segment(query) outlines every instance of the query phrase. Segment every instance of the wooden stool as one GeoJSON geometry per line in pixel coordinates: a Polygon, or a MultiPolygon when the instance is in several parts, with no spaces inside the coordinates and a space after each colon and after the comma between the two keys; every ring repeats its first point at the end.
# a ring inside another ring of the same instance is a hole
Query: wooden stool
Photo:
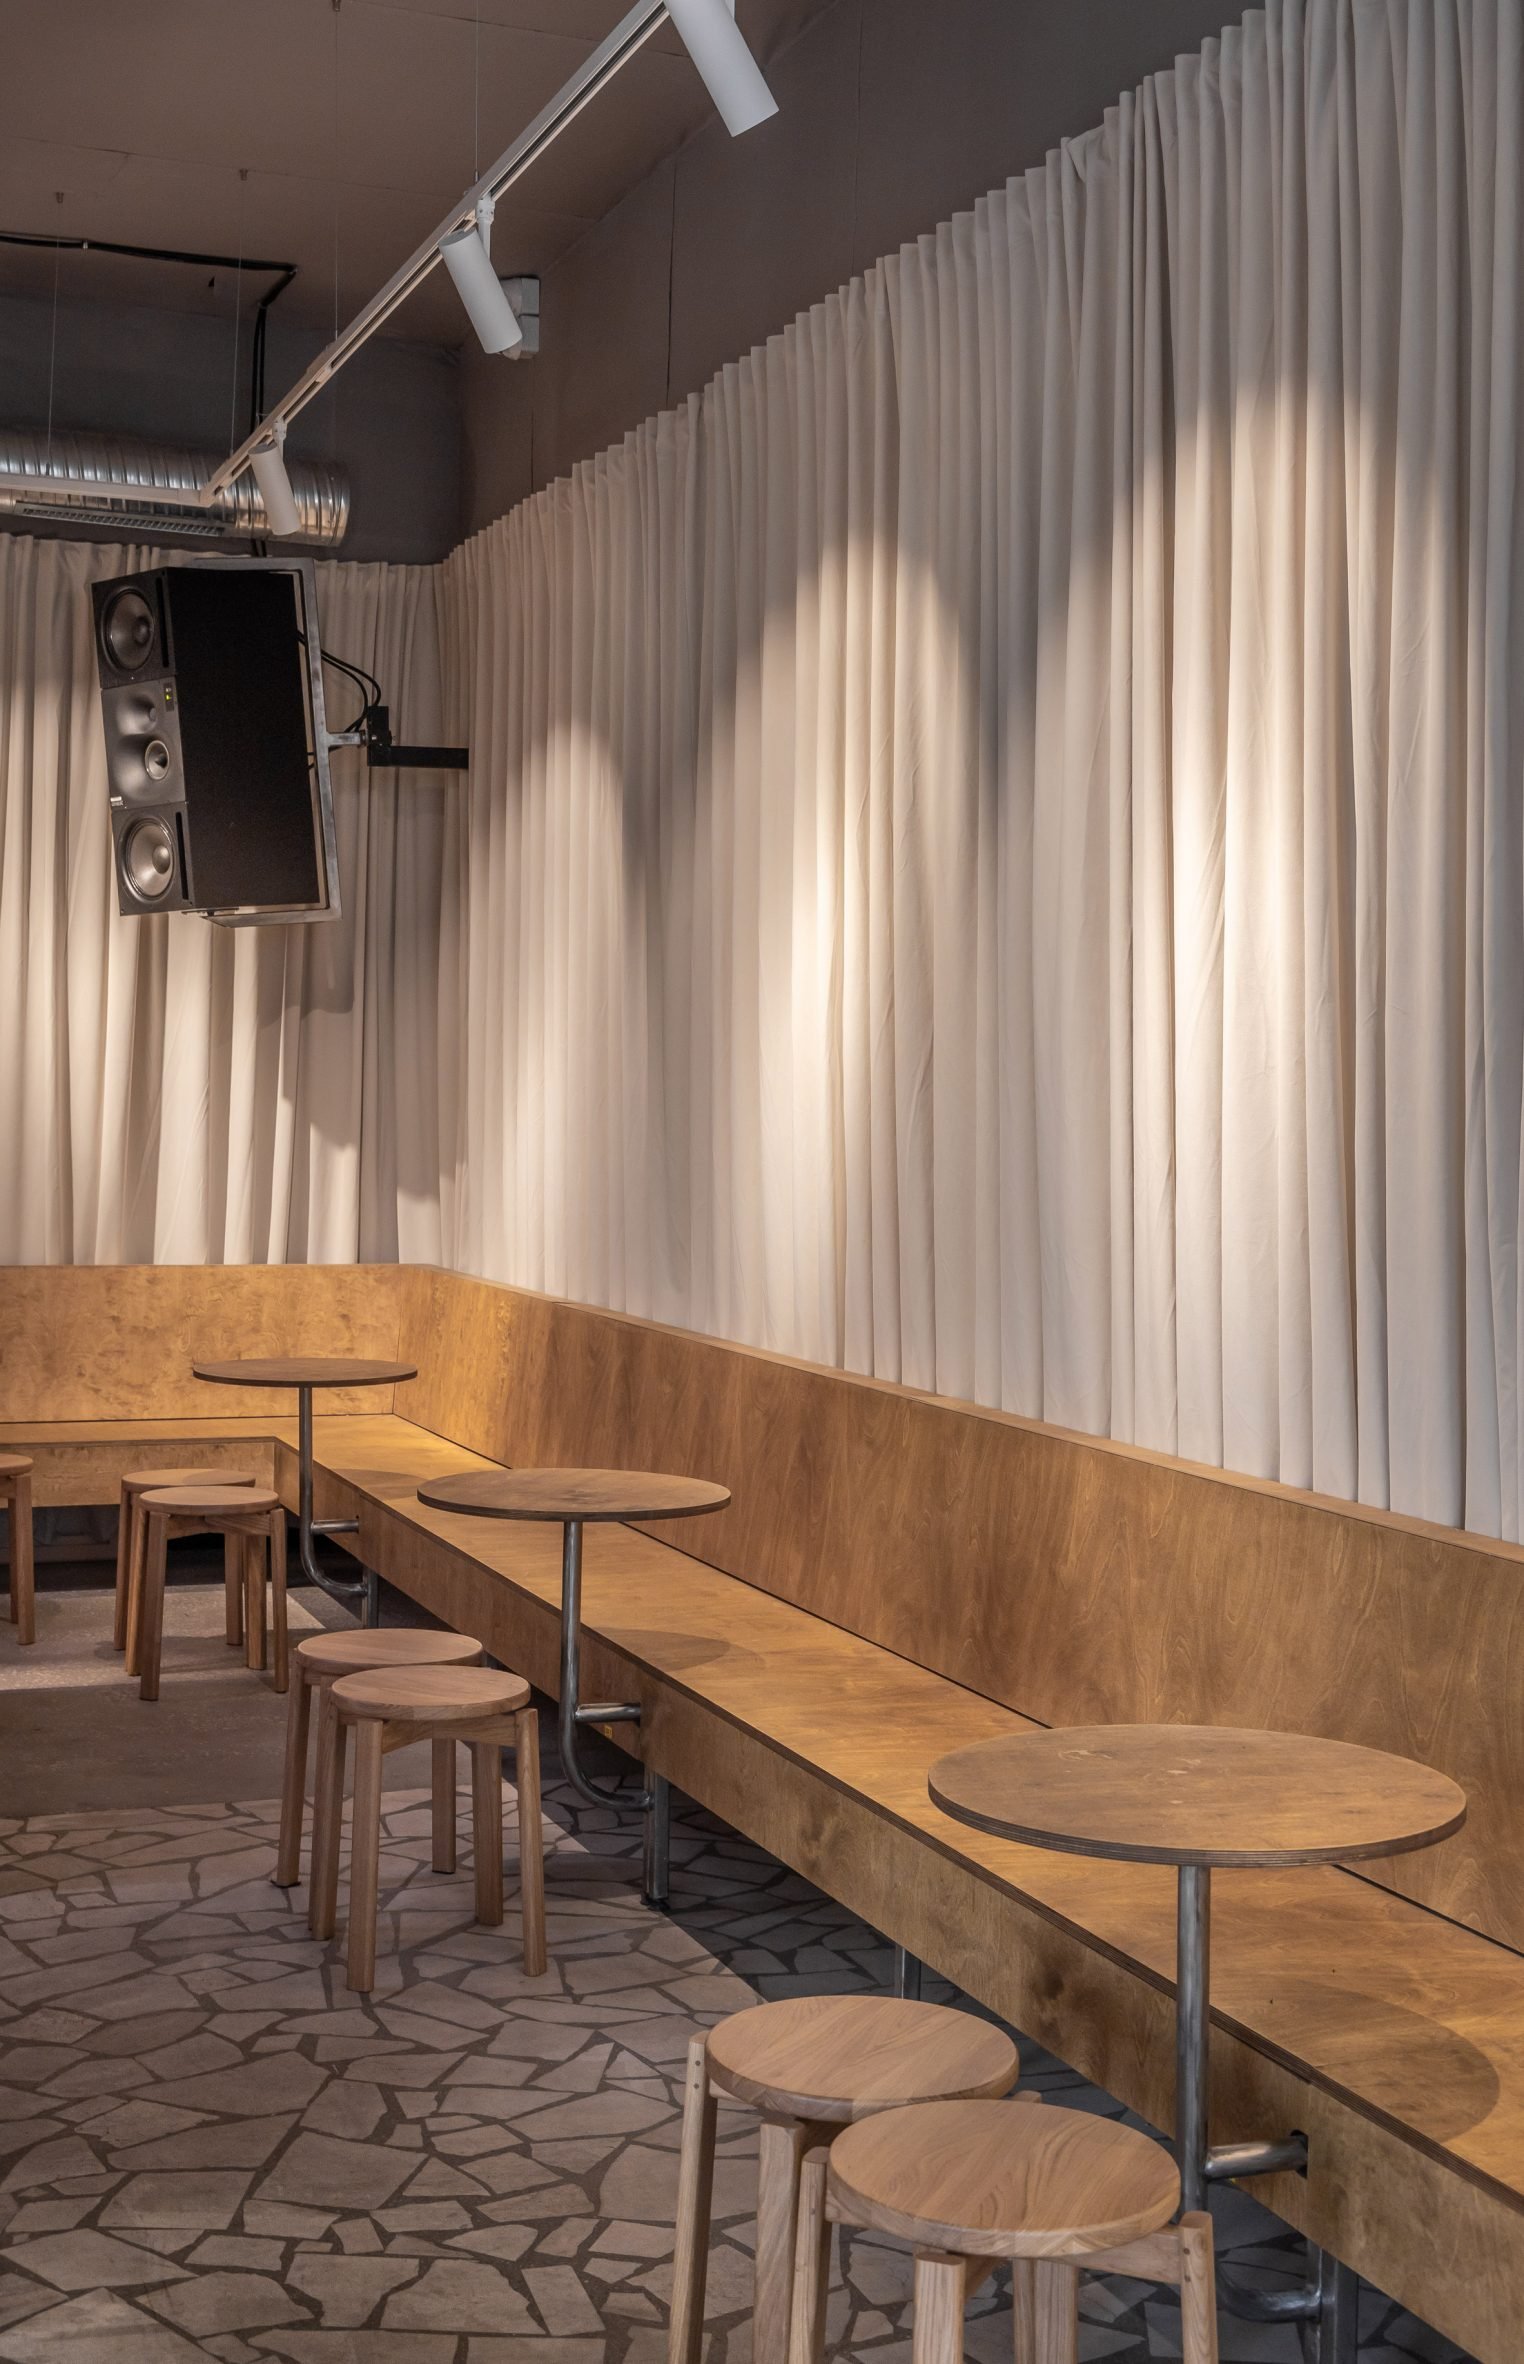
{"type": "Polygon", "coordinates": [[[27,1645],[36,1642],[32,1482],[33,1460],[23,1455],[0,1452],[0,1502],[9,1512],[9,1616],[18,1629],[18,1644],[27,1645]]]}
{"type": "Polygon", "coordinates": [[[133,1636],[129,1619],[129,1652],[135,1639],[141,1698],[149,1702],[159,1697],[168,1542],[178,1536],[212,1531],[225,1537],[225,1578],[231,1602],[235,1582],[243,1591],[248,1665],[261,1670],[265,1663],[264,1546],[267,1542],[274,1644],[274,1681],[277,1692],[285,1692],[288,1680],[285,1511],[277,1493],[268,1489],[218,1483],[149,1490],[138,1497],[146,1528],[137,1633],[133,1636]]]}
{"type": "MultiPolygon", "coordinates": [[[[173,1467],[130,1471],[121,1479],[116,1565],[113,1649],[126,1652],[126,1672],[138,1673],[137,1646],[147,1521],[141,1507],[144,1493],[189,1485],[248,1488],[258,1482],[251,1473],[218,1470],[205,1467],[173,1467]]],[[[243,1590],[230,1568],[227,1574],[227,1641],[232,1648],[243,1640],[245,1625],[243,1590]]]]}
{"type": "Polygon", "coordinates": [[[807,2153],[840,2126],[919,2100],[1004,2095],[1017,2083],[1020,2057],[1005,2032],[966,2012],[882,1995],[810,1997],[761,2005],[732,2015],[690,2043],[687,2066],[669,2349],[670,2364],[700,2364],[718,2091],[761,2112],[753,2364],[787,2364],[802,2165],[807,2153]]]}
{"type": "MultiPolygon", "coordinates": [[[[298,1884],[312,1695],[318,1693],[318,1726],[313,1785],[314,1806],[309,1920],[314,1936],[332,1937],[332,1927],[319,1927],[318,1897],[328,1886],[320,1868],[331,1834],[320,1809],[332,1779],[327,1769],[334,1723],[330,1694],[334,1681],[358,1672],[431,1664],[478,1665],[483,1655],[481,1644],[465,1636],[428,1630],[371,1628],[318,1633],[301,1641],[293,1654],[293,1679],[288,1696],[288,1726],[280,1828],[274,1883],[285,1888],[298,1884]]],[[[455,1868],[454,1742],[443,1738],[434,1743],[434,1869],[451,1873],[455,1868]]]]}
{"type": "Polygon", "coordinates": [[[965,2300],[1000,2260],[1012,2261],[1015,2364],[1077,2364],[1079,2268],[1180,2285],[1183,2364],[1218,2364],[1212,2228],[1207,2214],[1191,2214],[1171,2224],[1180,2199],[1179,2173],[1169,2152],[1145,2134],[1077,2110],[1034,2106],[1039,2096],[1014,2101],[934,2103],[893,2111],[852,2127],[804,2162],[794,2299],[792,2364],[821,2364],[831,2223],[887,2233],[915,2250],[913,2364],[962,2364],[965,2300]]]}
{"type": "MultiPolygon", "coordinates": [[[[503,1883],[502,1748],[514,1748],[519,1802],[521,1899],[525,1971],[535,1977],[546,1969],[538,1726],[528,1683],[511,1673],[435,1664],[345,1675],[332,1684],[333,1740],[328,1752],[326,1793],[321,1806],[325,1832],[321,1925],[330,1932],[334,1925],[347,1734],[354,1730],[355,1761],[346,1982],[352,1991],[369,1992],[373,1986],[378,1895],[382,1760],[387,1753],[421,1740],[467,1744],[472,1752],[476,1917],[480,1923],[498,1927],[504,1919],[503,1883]]],[[[436,1751],[434,1778],[438,1797],[441,1759],[436,1751]]]]}

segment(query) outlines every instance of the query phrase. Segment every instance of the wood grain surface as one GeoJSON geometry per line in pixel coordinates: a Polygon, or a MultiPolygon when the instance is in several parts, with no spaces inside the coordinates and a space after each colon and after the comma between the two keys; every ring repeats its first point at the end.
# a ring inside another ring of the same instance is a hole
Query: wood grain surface
{"type": "Polygon", "coordinates": [[[252,1472],[220,1468],[203,1462],[198,1464],[146,1466],[123,1472],[121,1485],[125,1495],[157,1490],[208,1485],[226,1488],[255,1486],[258,1481],[252,1472]]]}
{"type": "Polygon", "coordinates": [[[1197,1866],[1287,1866],[1386,1857],[1431,1844],[1458,1828],[1465,1818],[1465,1798],[1450,1779],[1414,1762],[1346,1743],[1290,1734],[1194,1726],[1113,1725],[1037,1731],[989,1740],[937,1760],[927,1784],[932,1801],[953,1818],[1004,1838],[1096,1857],[1197,1866]]]}
{"type": "Polygon", "coordinates": [[[366,1388],[408,1380],[416,1376],[415,1364],[393,1361],[350,1357],[309,1355],[211,1361],[194,1359],[192,1367],[195,1378],[206,1383],[249,1388],[294,1390],[302,1386],[326,1389],[366,1388]]]}
{"type": "Polygon", "coordinates": [[[732,1506],[666,1539],[759,1587],[1044,1724],[1195,1723],[1274,1728],[1355,1742],[1435,1766],[1457,1782],[1470,1804],[1466,1826],[1439,1845],[1381,1866],[1376,1877],[1437,1910],[1524,1949],[1524,1550],[1376,1510],[1361,1508],[637,1320],[417,1267],[405,1275],[399,1344],[422,1374],[397,1391],[396,1410],[475,1453],[518,1466],[629,1463],[686,1472],[730,1487],[732,1506]]]}
{"type": "Polygon", "coordinates": [[[163,1511],[182,1519],[204,1514],[209,1517],[261,1517],[278,1507],[279,1496],[274,1490],[241,1485],[230,1479],[223,1484],[191,1483],[172,1484],[143,1491],[142,1509],[163,1511]]]}
{"type": "Polygon", "coordinates": [[[296,1647],[295,1657],[308,1672],[341,1675],[398,1665],[471,1665],[481,1658],[481,1644],[469,1636],[402,1627],[325,1630],[305,1637],[296,1647]]]}
{"type": "Polygon", "coordinates": [[[401,1724],[463,1722],[516,1713],[530,1703],[530,1686],[511,1672],[464,1665],[413,1663],[375,1667],[340,1677],[333,1687],[334,1705],[349,1713],[401,1724]]]}
{"type": "Polygon", "coordinates": [[[526,1468],[465,1475],[457,1478],[429,1481],[419,1489],[420,1499],[429,1506],[472,1516],[515,1520],[590,1523],[683,1518],[721,1510],[731,1500],[726,1488],[697,1480],[632,1469],[526,1468]]]}
{"type": "Polygon", "coordinates": [[[1110,2120],[1071,2109],[1028,2109],[998,2101],[932,2101],[864,2119],[837,2136],[831,2147],[827,2194],[852,2223],[922,2248],[1001,2258],[1074,2256],[1127,2243],[1165,2226],[1179,2205],[1180,2178],[1171,2155],[1147,2135],[1110,2120]]]}
{"type": "MultiPolygon", "coordinates": [[[[162,1266],[0,1267],[0,1422],[51,1422],[123,1417],[166,1418],[204,1413],[268,1412],[268,1403],[252,1390],[209,1404],[205,1387],[191,1376],[192,1357],[334,1354],[368,1358],[396,1357],[403,1276],[396,1266],[162,1266]]],[[[365,1409],[392,1408],[371,1398],[365,1409]]]]}
{"type": "MultiPolygon", "coordinates": [[[[643,1702],[642,1748],[685,1790],[1166,2131],[1173,2115],[1174,1880],[1168,1869],[1032,1851],[949,1822],[927,1795],[930,1765],[970,1739],[1032,1727],[1002,1707],[622,1525],[587,1536],[585,1682],[599,1693],[643,1702]]],[[[1428,1913],[1351,1871],[1316,1868],[1240,1872],[1220,1887],[1213,1925],[1213,2133],[1224,2142],[1302,2129],[1312,2142],[1309,2172],[1256,2184],[1268,2204],[1488,2364],[1515,2364],[1517,2323],[1524,2318],[1524,1964],[1508,1949],[1428,1913]]],[[[552,1527],[464,1520],[418,1503],[424,1479],[482,1465],[474,1455],[397,1417],[317,1419],[318,1515],[360,1517],[356,1549],[430,1609],[554,1694],[558,1679],[560,1537],[552,1527]]],[[[286,1501],[295,1500],[294,1423],[285,1421],[276,1463],[286,1501]]]]}
{"type": "Polygon", "coordinates": [[[1017,2082],[1019,2062],[1015,2045],[1003,2031],[965,2012],[888,1996],[827,1995],[784,2000],[737,2012],[710,2030],[707,2053],[710,2077],[727,2093],[757,2109],[823,2124],[847,2124],[860,2115],[918,2100],[1002,2096],[1017,2082]]]}

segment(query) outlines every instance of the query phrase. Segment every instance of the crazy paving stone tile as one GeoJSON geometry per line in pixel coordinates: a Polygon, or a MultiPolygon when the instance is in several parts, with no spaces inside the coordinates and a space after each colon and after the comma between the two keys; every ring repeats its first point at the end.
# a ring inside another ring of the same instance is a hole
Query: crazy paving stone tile
{"type": "MultiPolygon", "coordinates": [[[[501,1932],[474,1925],[468,1873],[435,1879],[423,1793],[389,1794],[377,1990],[370,1999],[347,1993],[340,1954],[306,1936],[302,1897],[269,1886],[275,1815],[270,1804],[59,1818],[7,1834],[50,1843],[0,1853],[0,2359],[157,2364],[208,2355],[239,2364],[664,2364],[684,2059],[692,2031],[765,1994],[861,1991],[887,1980],[890,1950],[837,1905],[702,1814],[687,1812],[674,1829],[674,1913],[654,1922],[637,1899],[638,1829],[625,1813],[585,1813],[552,1783],[546,1796],[552,1969],[544,1979],[523,1974],[513,1903],[501,1932]]],[[[720,2117],[704,2364],[749,2364],[756,2121],[728,2105],[720,2117]]],[[[852,2237],[829,2298],[832,2359],[909,2364],[909,2264],[890,2244],[852,2237]]],[[[1178,2353],[1178,2309],[1168,2295],[1129,2281],[1085,2283],[1081,2358],[1136,2364],[1178,2353]]],[[[1374,2292],[1362,2312],[1363,2364],[1466,2364],[1374,2292]]],[[[1217,2197],[1221,2245],[1294,2273],[1300,2253],[1283,2230],[1240,2194],[1217,2197]]],[[[1009,2356],[1009,2283],[999,2278],[970,2307],[966,2346],[978,2364],[1009,2356]]],[[[1024,2045],[1026,2076],[1056,2105],[1117,2111],[1058,2064],[1024,2045]]],[[[1223,2364],[1273,2364],[1282,2335],[1224,2320],[1223,2364]]]]}

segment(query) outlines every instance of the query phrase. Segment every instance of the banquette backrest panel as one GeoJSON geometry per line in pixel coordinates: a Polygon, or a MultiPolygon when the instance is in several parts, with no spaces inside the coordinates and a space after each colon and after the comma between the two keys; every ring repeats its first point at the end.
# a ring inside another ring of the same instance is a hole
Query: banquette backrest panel
{"type": "MultiPolygon", "coordinates": [[[[0,1420],[42,1422],[104,1419],[244,1416],[271,1412],[268,1392],[209,1386],[192,1377],[191,1360],[323,1353],[380,1359],[396,1357],[403,1273],[396,1266],[162,1266],[0,1267],[0,1420]]],[[[322,1409],[389,1410],[390,1389],[325,1400],[322,1409]]]]}
{"type": "Polygon", "coordinates": [[[501,1461],[662,1467],[730,1483],[736,1502],[723,1516],[665,1530],[677,1546],[1044,1722],[1167,1720],[1262,1724],[1329,1734],[1424,1759],[1454,1774],[1471,1797],[1471,1822],[1454,1840],[1374,1874],[1454,1917],[1524,1946],[1524,1552],[1457,1534],[625,1318],[421,1269],[407,1275],[401,1343],[422,1377],[397,1391],[398,1412],[501,1461]]]}
{"type": "MultiPolygon", "coordinates": [[[[1375,1875],[1453,1916],[1524,1947],[1524,1552],[607,1313],[418,1267],[0,1268],[0,1420],[31,1422],[269,1414],[289,1401],[195,1382],[192,1358],[308,1352],[417,1359],[421,1377],[394,1392],[397,1411],[463,1446],[504,1462],[662,1467],[728,1481],[736,1502],[723,1516],[666,1530],[674,1545],[1046,1723],[1166,1719],[1269,1724],[1363,1741],[1442,1766],[1467,1788],[1472,1818],[1457,1838],[1375,1875]]],[[[390,1389],[323,1399],[322,1411],[390,1409],[390,1389]]]]}

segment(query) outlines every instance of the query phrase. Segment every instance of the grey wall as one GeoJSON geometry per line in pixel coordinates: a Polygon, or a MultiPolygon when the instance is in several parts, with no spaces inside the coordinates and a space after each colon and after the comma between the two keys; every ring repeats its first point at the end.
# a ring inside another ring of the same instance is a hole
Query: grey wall
{"type": "Polygon", "coordinates": [[[1119,93],[1210,37],[1234,12],[1231,0],[836,0],[769,69],[781,114],[734,143],[715,121],[636,189],[547,274],[542,290],[543,354],[531,361],[488,360],[473,349],[462,358],[465,530],[473,531],[670,402],[679,400],[843,281],[1041,158],[1057,141],[1095,125],[1119,93]]]}
{"type": "MultiPolygon", "coordinates": [[[[58,427],[111,431],[226,451],[234,422],[232,322],[176,310],[60,304],[54,350],[52,305],[37,300],[0,296],[0,424],[36,428],[47,423],[51,374],[53,420],[58,427]]],[[[289,438],[292,455],[334,459],[348,472],[353,496],[350,531],[337,556],[427,563],[444,556],[461,532],[460,371],[457,355],[439,348],[376,338],[298,419],[289,438]]],[[[286,387],[325,340],[318,334],[284,330],[271,313],[266,384],[271,399],[286,387]]],[[[249,324],[244,319],[235,424],[240,441],[247,423],[249,324]]],[[[15,531],[47,532],[34,520],[16,520],[15,531]]]]}

